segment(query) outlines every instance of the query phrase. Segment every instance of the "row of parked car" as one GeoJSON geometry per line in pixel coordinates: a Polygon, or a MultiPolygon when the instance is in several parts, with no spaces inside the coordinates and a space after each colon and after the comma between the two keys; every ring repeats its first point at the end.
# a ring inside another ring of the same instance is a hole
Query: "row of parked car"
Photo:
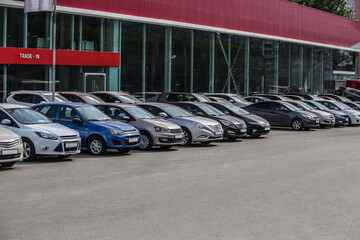
{"type": "Polygon", "coordinates": [[[143,150],[149,150],[156,146],[163,148],[170,148],[176,145],[189,145],[193,143],[209,144],[214,141],[225,139],[233,140],[246,135],[254,138],[270,133],[270,126],[291,127],[296,130],[324,127],[355,125],[360,124],[360,112],[354,108],[360,109],[360,104],[339,96],[285,95],[258,95],[246,98],[233,94],[160,93],[152,98],[153,102],[144,102],[135,97],[123,92],[99,92],[93,93],[61,92],[55,94],[55,102],[51,102],[52,94],[48,92],[24,91],[17,91],[11,93],[0,106],[0,122],[2,126],[0,130],[0,164],[4,167],[10,167],[18,161],[25,160],[33,160],[39,156],[55,156],[66,159],[72,155],[80,153],[81,149],[87,149],[91,155],[102,155],[109,149],[115,149],[124,154],[135,148],[143,150]]]}

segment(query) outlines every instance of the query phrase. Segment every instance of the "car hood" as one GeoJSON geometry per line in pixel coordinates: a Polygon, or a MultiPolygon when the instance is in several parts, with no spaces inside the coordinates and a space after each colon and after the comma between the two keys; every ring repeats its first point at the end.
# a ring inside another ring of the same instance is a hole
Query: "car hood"
{"type": "Polygon", "coordinates": [[[325,111],[334,115],[340,115],[338,114],[342,115],[345,114],[343,112],[335,110],[329,109],[325,111]]]}
{"type": "Polygon", "coordinates": [[[69,128],[60,124],[54,123],[50,123],[52,124],[39,124],[25,125],[29,128],[30,128],[35,131],[50,133],[54,134],[58,136],[64,136],[77,135],[77,133],[76,131],[69,128]]]}
{"type": "Polygon", "coordinates": [[[179,129],[180,127],[178,125],[166,120],[160,119],[139,119],[141,120],[136,120],[140,122],[138,123],[145,124],[150,124],[155,126],[164,127],[170,129],[179,129]]]}
{"type": "Polygon", "coordinates": [[[108,129],[128,130],[133,130],[137,129],[133,126],[126,123],[124,123],[117,121],[103,121],[101,122],[90,122],[93,124],[97,126],[102,127],[108,129]]]}
{"type": "Polygon", "coordinates": [[[228,115],[223,115],[219,116],[216,116],[213,118],[221,120],[226,120],[231,122],[235,124],[244,124],[244,121],[236,117],[228,115]]]}
{"type": "Polygon", "coordinates": [[[316,114],[325,115],[329,116],[329,117],[333,115],[333,114],[320,110],[319,110],[314,109],[310,111],[316,114]]]}
{"type": "Polygon", "coordinates": [[[242,115],[242,119],[243,119],[247,122],[257,122],[262,125],[267,125],[269,124],[268,121],[261,117],[257,115],[252,114],[248,114],[246,115],[242,115]]]}
{"type": "Polygon", "coordinates": [[[297,113],[307,115],[309,115],[313,117],[318,117],[316,114],[308,111],[297,111],[297,113]]]}
{"type": "Polygon", "coordinates": [[[211,125],[211,126],[215,125],[219,125],[219,123],[217,121],[202,117],[183,117],[178,119],[185,120],[186,120],[199,123],[205,125],[211,125]]]}
{"type": "Polygon", "coordinates": [[[4,140],[9,141],[9,140],[19,138],[19,136],[15,133],[7,129],[0,127],[0,140],[4,140]]]}
{"type": "Polygon", "coordinates": [[[343,113],[348,114],[353,114],[360,115],[360,112],[356,110],[342,110],[343,113]]]}

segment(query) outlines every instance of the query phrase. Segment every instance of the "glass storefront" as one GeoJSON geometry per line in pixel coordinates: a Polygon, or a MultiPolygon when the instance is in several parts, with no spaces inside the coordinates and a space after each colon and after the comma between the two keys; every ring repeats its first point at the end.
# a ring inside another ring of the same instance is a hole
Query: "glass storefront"
{"type": "MultiPolygon", "coordinates": [[[[346,81],[356,79],[358,54],[350,52],[257,38],[252,38],[227,34],[123,21],[59,13],[57,17],[57,49],[108,52],[120,52],[120,67],[114,67],[58,66],[56,76],[56,89],[63,91],[84,91],[84,74],[88,72],[99,73],[106,73],[106,88],[114,90],[123,90],[131,93],[147,91],[222,92],[238,93],[245,96],[255,93],[269,93],[273,94],[292,93],[309,93],[316,94],[333,92],[336,87],[345,85],[346,81]]],[[[24,14],[22,9],[0,8],[0,45],[10,47],[51,48],[51,15],[47,13],[34,13],[24,14]]],[[[0,80],[5,82],[8,91],[20,89],[33,89],[44,90],[49,89],[49,79],[51,79],[51,66],[5,65],[0,70],[0,80]]]]}

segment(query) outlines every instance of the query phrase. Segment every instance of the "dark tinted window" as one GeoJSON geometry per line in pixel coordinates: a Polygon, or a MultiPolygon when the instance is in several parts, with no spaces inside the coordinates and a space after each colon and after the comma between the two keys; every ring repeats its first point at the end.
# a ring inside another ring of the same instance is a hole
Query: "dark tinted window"
{"type": "Polygon", "coordinates": [[[113,119],[121,119],[125,116],[132,117],[127,113],[126,113],[123,109],[115,107],[110,107],[108,112],[110,113],[108,115],[113,119]]]}
{"type": "Polygon", "coordinates": [[[182,106],[185,110],[186,110],[195,114],[198,114],[196,113],[201,112],[197,107],[192,105],[187,104],[182,106]]]}
{"type": "Polygon", "coordinates": [[[287,107],[279,103],[271,103],[271,110],[278,111],[289,110],[287,107]]]}
{"type": "Polygon", "coordinates": [[[154,115],[157,116],[160,114],[158,113],[165,112],[157,107],[149,106],[139,106],[141,107],[154,115]]]}
{"type": "Polygon", "coordinates": [[[37,104],[43,102],[41,101],[45,101],[41,96],[37,95],[33,95],[33,98],[32,103],[33,103],[37,104]]]}
{"type": "Polygon", "coordinates": [[[49,106],[45,106],[39,111],[43,114],[49,118],[53,120],[57,119],[56,118],[58,108],[59,107],[55,105],[51,105],[49,106]]]}
{"type": "Polygon", "coordinates": [[[16,101],[28,103],[32,103],[32,98],[33,100],[32,94],[17,94],[12,97],[16,100],[16,101]]]}
{"type": "Polygon", "coordinates": [[[181,94],[169,94],[166,96],[166,100],[169,101],[174,101],[174,102],[178,101],[182,101],[183,99],[183,95],[181,94]]]}
{"type": "Polygon", "coordinates": [[[271,108],[271,104],[269,103],[259,102],[261,103],[258,103],[253,105],[254,108],[269,109],[271,108]]]}
{"type": "Polygon", "coordinates": [[[73,122],[71,121],[75,118],[79,118],[78,114],[73,109],[69,107],[61,107],[60,109],[59,120],[62,121],[73,122]]]}
{"type": "Polygon", "coordinates": [[[71,101],[71,95],[62,95],[63,97],[70,101],[71,101]]]}

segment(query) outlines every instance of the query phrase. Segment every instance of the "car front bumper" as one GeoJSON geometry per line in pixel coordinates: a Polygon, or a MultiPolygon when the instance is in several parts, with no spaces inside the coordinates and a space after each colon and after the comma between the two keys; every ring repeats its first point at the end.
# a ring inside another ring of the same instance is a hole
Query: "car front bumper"
{"type": "Polygon", "coordinates": [[[192,129],[189,129],[192,135],[192,142],[205,142],[222,140],[223,138],[223,130],[222,130],[218,132],[214,132],[210,130],[206,129],[190,128],[192,129]]]}
{"type": "Polygon", "coordinates": [[[14,162],[18,162],[23,160],[23,144],[21,143],[16,146],[11,148],[0,148],[0,164],[3,163],[14,162]]]}
{"type": "Polygon", "coordinates": [[[38,138],[33,141],[34,144],[36,155],[55,156],[71,155],[80,153],[81,149],[81,140],[79,137],[65,138],[67,137],[62,138],[60,137],[56,140],[50,140],[37,137],[38,138]]]}
{"type": "Polygon", "coordinates": [[[179,145],[183,144],[184,140],[184,134],[182,133],[168,133],[152,132],[153,140],[153,145],[156,146],[166,146],[179,145]]]}
{"type": "Polygon", "coordinates": [[[317,119],[307,119],[303,120],[304,126],[306,128],[318,128],[320,125],[320,121],[317,117],[317,119]]]}
{"type": "Polygon", "coordinates": [[[138,147],[140,140],[140,135],[138,134],[130,134],[126,135],[112,135],[108,136],[108,138],[106,142],[108,150],[109,149],[116,149],[129,148],[133,148],[138,147]]]}

